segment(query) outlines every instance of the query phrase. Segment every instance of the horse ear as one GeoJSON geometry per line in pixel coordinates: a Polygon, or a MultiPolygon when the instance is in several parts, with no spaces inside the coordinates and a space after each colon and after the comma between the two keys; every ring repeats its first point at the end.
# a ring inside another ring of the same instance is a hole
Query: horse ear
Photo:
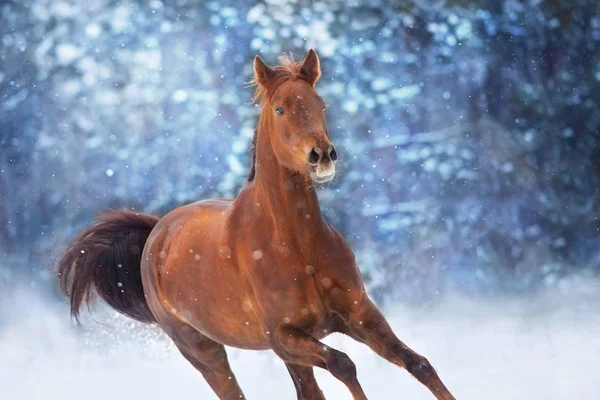
{"type": "Polygon", "coordinates": [[[264,87],[267,83],[274,72],[273,69],[266,65],[261,58],[257,55],[254,60],[254,63],[255,81],[259,84],[264,87]]]}
{"type": "Polygon", "coordinates": [[[321,73],[320,68],[320,62],[318,57],[316,53],[313,49],[310,49],[306,57],[303,62],[300,72],[309,78],[309,82],[314,86],[320,77],[321,73]]]}

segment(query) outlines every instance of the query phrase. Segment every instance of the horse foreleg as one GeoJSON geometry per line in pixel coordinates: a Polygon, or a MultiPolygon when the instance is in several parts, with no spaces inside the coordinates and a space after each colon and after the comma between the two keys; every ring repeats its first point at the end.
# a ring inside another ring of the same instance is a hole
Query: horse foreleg
{"type": "Polygon", "coordinates": [[[382,357],[406,370],[430,390],[438,400],[455,400],[454,396],[449,392],[428,360],[411,349],[398,339],[381,313],[370,299],[365,299],[364,304],[358,312],[350,314],[344,333],[361,342],[365,343],[374,351],[382,357]]]}
{"type": "Polygon", "coordinates": [[[313,367],[303,366],[286,362],[286,366],[294,382],[296,388],[298,400],[326,400],[314,376],[313,367]]]}
{"type": "Polygon", "coordinates": [[[272,346],[277,355],[287,363],[308,367],[316,366],[327,370],[336,378],[345,384],[352,394],[355,400],[368,400],[363,391],[357,378],[355,365],[347,355],[328,346],[302,331],[292,326],[287,325],[278,327],[274,332],[271,332],[272,346]]]}

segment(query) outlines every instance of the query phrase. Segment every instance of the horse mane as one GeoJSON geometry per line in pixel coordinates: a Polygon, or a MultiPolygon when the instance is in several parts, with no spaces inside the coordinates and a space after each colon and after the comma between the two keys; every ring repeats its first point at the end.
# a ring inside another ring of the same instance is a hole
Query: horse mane
{"type": "MultiPolygon", "coordinates": [[[[271,68],[274,72],[267,82],[263,86],[258,82],[256,76],[250,83],[251,86],[256,86],[256,88],[251,102],[254,103],[260,102],[261,105],[272,96],[276,88],[288,80],[294,81],[300,79],[310,83],[310,78],[301,71],[304,61],[296,62],[291,54],[285,55],[279,57],[280,65],[271,68]]],[[[247,176],[247,182],[254,180],[256,173],[256,156],[257,130],[255,130],[249,150],[251,161],[251,165],[250,170],[247,176]]]]}
{"type": "Polygon", "coordinates": [[[257,136],[258,130],[255,130],[254,133],[249,150],[251,162],[251,165],[249,173],[248,173],[246,181],[249,182],[253,181],[255,177],[256,173],[256,165],[255,167],[256,159],[256,150],[257,136]]]}

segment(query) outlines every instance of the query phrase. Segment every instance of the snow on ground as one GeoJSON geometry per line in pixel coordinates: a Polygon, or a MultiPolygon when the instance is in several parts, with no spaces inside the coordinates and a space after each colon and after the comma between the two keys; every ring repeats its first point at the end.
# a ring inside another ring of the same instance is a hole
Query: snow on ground
{"type": "MultiPolygon", "coordinates": [[[[600,283],[575,284],[564,289],[519,299],[491,300],[454,297],[433,308],[413,308],[398,306],[385,312],[397,334],[408,344],[428,357],[458,399],[547,399],[582,399],[595,397],[600,376],[597,365],[600,354],[600,311],[596,306],[600,297],[600,283]]],[[[69,320],[66,308],[26,290],[14,290],[0,308],[0,399],[13,400],[45,399],[78,400],[103,400],[107,398],[152,399],[177,398],[216,399],[201,377],[156,329],[142,329],[123,318],[100,313],[96,318],[86,318],[83,330],[75,328],[69,320]]],[[[364,346],[338,334],[327,339],[327,343],[349,354],[357,365],[359,378],[370,399],[433,399],[430,394],[405,372],[380,359],[364,346]]],[[[248,399],[295,399],[293,386],[282,363],[269,352],[257,352],[228,349],[231,364],[248,399]]],[[[345,388],[327,373],[319,370],[316,375],[328,399],[351,399],[345,388]]]]}

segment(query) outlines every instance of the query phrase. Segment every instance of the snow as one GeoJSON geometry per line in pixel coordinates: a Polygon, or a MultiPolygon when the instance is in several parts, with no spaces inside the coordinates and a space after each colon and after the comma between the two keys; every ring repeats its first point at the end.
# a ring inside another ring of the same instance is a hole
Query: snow
{"type": "Polygon", "coordinates": [[[417,95],[421,92],[421,88],[417,83],[412,85],[407,85],[401,88],[395,88],[390,91],[390,96],[397,99],[409,99],[417,95]]]}
{"type": "MultiPolygon", "coordinates": [[[[398,307],[384,312],[398,336],[411,347],[427,357],[455,396],[460,400],[539,399],[551,400],[594,398],[598,388],[594,376],[600,349],[600,313],[596,307],[600,287],[598,281],[579,284],[577,292],[563,291],[546,292],[520,299],[473,300],[460,297],[451,297],[431,308],[398,307]]],[[[202,377],[177,351],[165,335],[150,327],[144,327],[126,318],[99,310],[95,317],[84,317],[82,331],[70,323],[65,303],[56,304],[30,289],[13,289],[10,294],[12,301],[0,307],[0,352],[3,356],[0,365],[0,398],[25,400],[42,398],[47,399],[78,400],[84,392],[88,400],[103,400],[118,393],[119,397],[140,399],[189,398],[216,399],[202,377]]],[[[348,354],[357,366],[359,379],[369,399],[390,399],[393,393],[412,400],[433,400],[429,392],[407,373],[378,357],[365,346],[341,335],[333,334],[324,343],[348,354]]],[[[248,399],[295,399],[293,385],[283,363],[270,351],[250,351],[228,348],[229,361],[248,399]]],[[[345,387],[325,371],[316,369],[316,377],[328,399],[342,400],[351,398],[345,387]]]]}
{"type": "Polygon", "coordinates": [[[85,29],[86,34],[91,38],[95,38],[99,37],[102,31],[102,30],[101,26],[97,23],[93,22],[87,25],[85,29]]]}
{"type": "Polygon", "coordinates": [[[271,65],[286,51],[300,60],[312,46],[320,56],[323,75],[315,88],[330,106],[326,113],[329,133],[340,154],[338,179],[318,191],[325,218],[342,233],[356,253],[369,290],[392,304],[398,300],[433,301],[450,286],[465,293],[526,292],[548,286],[559,286],[570,274],[598,274],[600,234],[598,227],[600,174],[596,174],[598,155],[600,72],[600,16],[596,0],[564,1],[568,23],[546,2],[505,2],[474,7],[468,2],[408,2],[400,13],[394,2],[295,2],[272,0],[256,5],[237,1],[209,2],[198,8],[190,1],[116,1],[36,0],[26,7],[15,1],[3,4],[0,25],[0,196],[0,258],[12,254],[28,258],[12,272],[30,277],[33,285],[54,289],[55,281],[39,278],[52,269],[49,260],[104,207],[136,206],[140,211],[162,214],[192,200],[235,196],[243,186],[250,161],[248,149],[258,118],[259,106],[248,104],[253,89],[245,85],[252,77],[252,59],[257,52],[271,65]]]}
{"type": "Polygon", "coordinates": [[[265,5],[260,3],[255,6],[251,8],[247,14],[247,21],[253,23],[255,23],[259,21],[265,10],[265,5]]]}
{"type": "Polygon", "coordinates": [[[241,164],[237,157],[233,156],[234,155],[230,155],[228,156],[227,157],[227,161],[232,173],[233,173],[237,176],[240,176],[246,173],[246,166],[241,164]]]}
{"type": "Polygon", "coordinates": [[[263,252],[260,250],[254,250],[252,254],[253,259],[258,260],[262,259],[263,255],[263,252]]]}
{"type": "Polygon", "coordinates": [[[343,107],[346,112],[350,114],[356,113],[358,110],[358,103],[355,101],[350,100],[345,102],[344,101],[343,107]]]}
{"type": "Polygon", "coordinates": [[[63,18],[74,17],[78,11],[76,7],[73,7],[69,2],[65,2],[59,1],[58,2],[54,2],[53,6],[51,8],[52,11],[55,15],[63,18]]]}
{"type": "Polygon", "coordinates": [[[68,43],[64,43],[57,46],[56,50],[57,54],[57,59],[60,64],[66,65],[72,63],[81,54],[81,50],[72,44],[68,43]]]}
{"type": "Polygon", "coordinates": [[[188,93],[184,90],[178,90],[174,92],[171,97],[174,102],[177,103],[182,103],[189,99],[188,98],[188,93]]]}

